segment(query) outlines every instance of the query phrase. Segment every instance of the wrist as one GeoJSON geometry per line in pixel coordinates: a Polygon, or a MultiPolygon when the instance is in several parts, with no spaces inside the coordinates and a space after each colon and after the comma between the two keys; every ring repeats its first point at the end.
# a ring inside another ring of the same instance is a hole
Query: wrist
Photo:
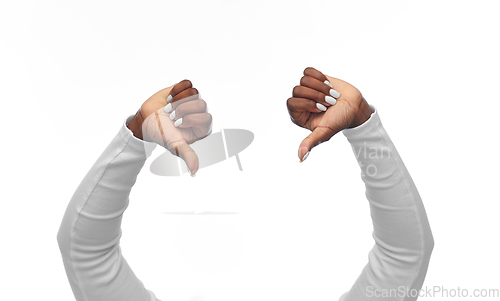
{"type": "Polygon", "coordinates": [[[358,108],[358,113],[357,111],[356,117],[348,128],[353,128],[359,126],[365,122],[369,119],[372,113],[372,111],[370,107],[364,98],[362,96],[362,100],[358,108]]]}
{"type": "Polygon", "coordinates": [[[134,117],[132,119],[127,126],[132,132],[135,137],[142,140],[143,139],[142,130],[142,124],[144,120],[142,117],[141,110],[138,110],[134,117]]]}

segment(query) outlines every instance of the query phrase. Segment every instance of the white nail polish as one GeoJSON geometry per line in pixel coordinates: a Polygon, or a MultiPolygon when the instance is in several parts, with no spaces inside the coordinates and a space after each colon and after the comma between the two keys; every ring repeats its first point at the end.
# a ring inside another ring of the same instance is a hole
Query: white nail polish
{"type": "Polygon", "coordinates": [[[175,119],[175,114],[176,116],[175,111],[173,111],[170,115],[170,119],[173,120],[175,119]]]}
{"type": "Polygon", "coordinates": [[[310,153],[310,151],[307,151],[309,152],[305,152],[307,153],[305,154],[300,162],[302,162],[306,160],[310,153]]]}
{"type": "Polygon", "coordinates": [[[333,105],[337,104],[336,103],[336,99],[330,96],[325,96],[325,101],[330,104],[333,105]]]}
{"type": "Polygon", "coordinates": [[[187,165],[186,165],[188,172],[192,178],[193,177],[197,174],[193,174],[187,165]]]}
{"type": "Polygon", "coordinates": [[[182,118],[179,118],[176,122],[175,120],[174,126],[177,127],[181,125],[182,123],[182,118]]]}
{"type": "Polygon", "coordinates": [[[164,109],[165,113],[169,113],[171,111],[172,107],[171,103],[169,103],[164,109]]]}
{"type": "Polygon", "coordinates": [[[167,100],[167,103],[171,101],[173,97],[171,96],[173,95],[170,95],[168,96],[166,102],[167,100]]]}
{"type": "Polygon", "coordinates": [[[340,93],[338,91],[331,89],[330,90],[330,95],[335,98],[339,98],[340,97],[340,93]]]}
{"type": "Polygon", "coordinates": [[[325,80],[324,83],[331,87],[332,87],[332,84],[327,80],[325,80]]]}
{"type": "Polygon", "coordinates": [[[316,107],[320,110],[322,111],[326,111],[327,109],[325,106],[319,103],[316,103],[316,107]]]}

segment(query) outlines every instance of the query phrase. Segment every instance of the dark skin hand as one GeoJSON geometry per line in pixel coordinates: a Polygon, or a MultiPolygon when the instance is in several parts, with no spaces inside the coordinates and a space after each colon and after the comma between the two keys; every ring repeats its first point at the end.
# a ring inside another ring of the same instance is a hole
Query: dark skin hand
{"type": "Polygon", "coordinates": [[[142,104],[140,109],[127,126],[133,133],[135,137],[147,141],[154,142],[166,148],[175,155],[180,156],[186,163],[192,175],[197,172],[199,165],[197,154],[188,145],[209,135],[211,131],[212,116],[207,111],[207,106],[204,100],[199,98],[199,92],[188,79],[181,82],[157,92],[142,104]],[[165,107],[169,108],[168,112],[165,112],[165,107]],[[175,117],[171,117],[173,112],[175,112],[175,117]]]}
{"type": "Polygon", "coordinates": [[[293,96],[287,100],[287,106],[292,122],[301,127],[309,129],[313,132],[303,140],[299,147],[298,154],[300,160],[303,161],[305,155],[314,147],[328,140],[333,136],[344,129],[356,127],[364,123],[371,116],[372,112],[368,104],[358,89],[346,82],[336,78],[325,75],[312,67],[309,67],[304,70],[304,75],[301,79],[300,84],[293,89],[293,96]],[[334,105],[329,103],[324,99],[328,96],[332,96],[331,88],[340,93],[340,96],[332,91],[333,95],[338,96],[334,105]],[[327,80],[332,86],[325,83],[327,80]],[[321,108],[326,109],[326,111],[321,110],[321,108]]]}

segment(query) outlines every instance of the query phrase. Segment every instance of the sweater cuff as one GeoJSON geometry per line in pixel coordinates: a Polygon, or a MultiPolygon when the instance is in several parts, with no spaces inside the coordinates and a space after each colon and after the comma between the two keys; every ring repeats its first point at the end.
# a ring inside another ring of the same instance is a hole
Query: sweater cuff
{"type": "Polygon", "coordinates": [[[146,158],[150,156],[157,145],[156,143],[142,140],[134,136],[131,130],[127,126],[134,116],[135,115],[130,115],[125,119],[119,132],[120,137],[125,141],[134,153],[142,155],[146,158]]]}
{"type": "Polygon", "coordinates": [[[344,129],[342,132],[348,139],[361,137],[366,133],[371,131],[379,125],[380,125],[381,121],[375,106],[371,104],[369,104],[369,106],[372,111],[372,113],[367,121],[356,127],[348,129],[344,129]]]}

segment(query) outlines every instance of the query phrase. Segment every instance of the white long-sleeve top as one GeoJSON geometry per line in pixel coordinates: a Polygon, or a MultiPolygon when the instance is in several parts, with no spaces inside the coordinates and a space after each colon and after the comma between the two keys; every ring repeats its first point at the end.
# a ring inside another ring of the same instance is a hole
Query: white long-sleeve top
{"type": "MultiPolygon", "coordinates": [[[[142,167],[156,145],[136,138],[126,126],[133,116],[126,119],[118,133],[87,174],[75,192],[67,208],[57,236],[66,272],[76,300],[83,301],[158,301],[155,295],[144,287],[143,283],[137,278],[122,255],[119,243],[121,235],[121,218],[128,205],[130,192],[142,167]]],[[[341,301],[360,300],[415,300],[415,297],[397,295],[389,298],[381,295],[387,290],[418,290],[422,287],[433,246],[433,240],[426,214],[417,189],[390,139],[383,127],[375,107],[370,105],[373,112],[369,120],[358,127],[342,131],[351,144],[362,170],[362,178],[366,185],[366,195],[369,202],[374,228],[373,234],[375,245],[369,254],[369,261],[350,291],[341,296],[341,301]]]]}
{"type": "Polygon", "coordinates": [[[373,236],[375,244],[369,253],[369,261],[350,290],[340,297],[340,301],[379,300],[391,300],[408,301],[417,299],[426,274],[434,244],[433,238],[423,203],[415,185],[410,175],[389,136],[383,126],[375,107],[371,104],[372,113],[371,118],[361,125],[355,128],[342,130],[350,143],[361,170],[361,176],[366,188],[366,196],[369,203],[373,226],[373,236]]]}

